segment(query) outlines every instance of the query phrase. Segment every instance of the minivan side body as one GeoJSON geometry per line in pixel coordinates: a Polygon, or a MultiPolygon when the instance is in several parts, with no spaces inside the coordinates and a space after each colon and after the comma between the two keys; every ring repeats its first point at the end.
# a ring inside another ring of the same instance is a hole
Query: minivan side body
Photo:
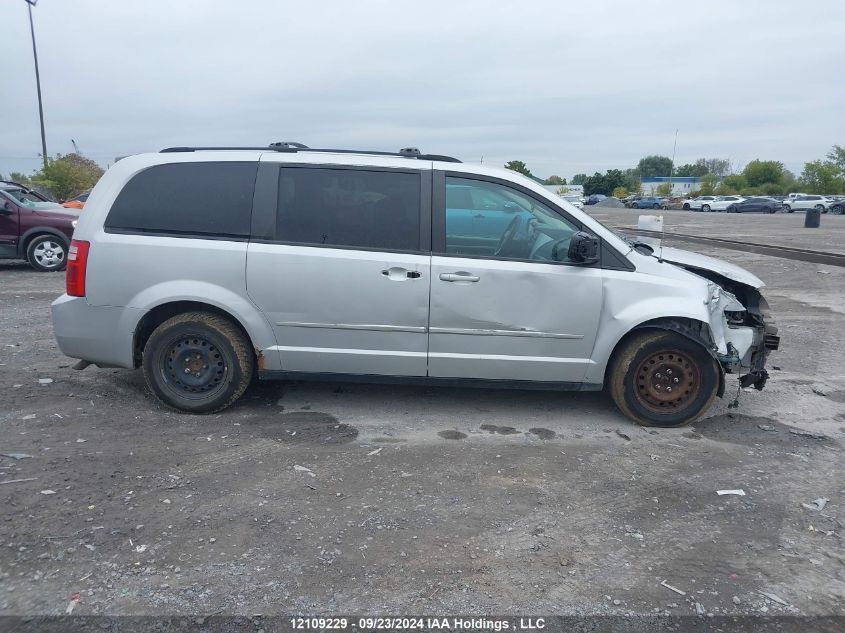
{"type": "Polygon", "coordinates": [[[54,329],[63,353],[104,367],[141,367],[147,340],[164,321],[189,311],[206,311],[230,320],[248,341],[257,374],[263,378],[324,378],[398,380],[597,390],[607,383],[609,366],[632,335],[658,331],[682,338],[704,350],[718,370],[718,396],[724,391],[725,371],[761,388],[765,381],[765,357],[777,338],[759,289],[764,284],[745,270],[719,261],[666,248],[662,259],[615,234],[585,213],[528,179],[509,171],[479,165],[350,153],[247,151],[194,151],[131,156],[113,165],[91,192],[73,238],[85,247],[82,296],[63,295],[53,303],[54,329]],[[574,240],[575,234],[592,236],[600,246],[594,262],[574,261],[554,249],[574,240]],[[448,195],[474,188],[475,202],[449,206],[448,195]],[[513,201],[500,205],[497,195],[513,201]]]}

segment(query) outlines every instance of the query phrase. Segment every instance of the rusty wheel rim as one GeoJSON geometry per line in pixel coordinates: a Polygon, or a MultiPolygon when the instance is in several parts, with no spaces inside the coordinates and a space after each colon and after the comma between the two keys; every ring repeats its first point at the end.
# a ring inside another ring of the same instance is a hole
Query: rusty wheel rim
{"type": "Polygon", "coordinates": [[[636,395],[641,404],[651,411],[666,414],[682,409],[696,398],[699,392],[701,383],[699,370],[696,364],[688,354],[674,350],[666,350],[653,354],[642,361],[637,369],[636,376],[636,395]]]}

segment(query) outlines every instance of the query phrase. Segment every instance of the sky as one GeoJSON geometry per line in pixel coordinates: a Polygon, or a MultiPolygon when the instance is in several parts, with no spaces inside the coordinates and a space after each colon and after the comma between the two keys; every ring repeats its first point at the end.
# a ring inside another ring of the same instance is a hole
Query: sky
{"type": "MultiPolygon", "coordinates": [[[[119,156],[179,145],[264,145],[274,141],[298,141],[310,146],[394,151],[408,146],[490,165],[518,158],[540,177],[629,168],[650,153],[671,156],[677,129],[676,165],[704,157],[729,158],[737,170],[753,158],[779,160],[798,175],[806,161],[822,158],[834,144],[845,145],[845,0],[710,0],[705,2],[598,0],[588,2],[436,0],[238,0],[40,0],[33,10],[41,76],[48,154],[70,153],[74,138],[81,152],[106,167],[119,156]]],[[[0,102],[0,174],[35,171],[40,165],[41,144],[31,41],[25,0],[0,0],[0,74],[4,88],[0,102]]]]}

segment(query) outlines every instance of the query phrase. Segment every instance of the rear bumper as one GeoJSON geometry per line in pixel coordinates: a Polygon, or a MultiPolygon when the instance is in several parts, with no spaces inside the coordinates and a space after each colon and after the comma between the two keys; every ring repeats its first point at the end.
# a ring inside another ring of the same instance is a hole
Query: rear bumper
{"type": "Polygon", "coordinates": [[[90,306],[84,297],[73,297],[63,294],[51,306],[54,334],[62,353],[70,357],[85,360],[100,366],[107,366],[133,368],[133,346],[134,328],[141,316],[141,311],[133,308],[106,306],[90,306]]]}

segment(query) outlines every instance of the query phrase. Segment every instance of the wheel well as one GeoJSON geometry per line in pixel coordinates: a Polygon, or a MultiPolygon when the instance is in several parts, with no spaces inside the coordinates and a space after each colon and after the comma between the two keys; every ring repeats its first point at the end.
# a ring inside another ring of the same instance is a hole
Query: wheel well
{"type": "MultiPolygon", "coordinates": [[[[135,330],[133,346],[133,363],[136,368],[141,366],[143,350],[149,337],[155,329],[166,320],[183,313],[197,311],[213,313],[227,319],[237,327],[251,344],[251,338],[241,322],[231,314],[221,308],[205,303],[193,301],[176,301],[159,305],[147,312],[141,320],[135,330]]],[[[254,360],[260,360],[261,354],[253,350],[254,360]]]]}
{"type": "Polygon", "coordinates": [[[724,370],[715,355],[715,347],[709,325],[698,320],[682,317],[663,317],[641,323],[625,334],[616,344],[611,355],[605,371],[604,383],[609,384],[609,373],[612,369],[617,353],[631,337],[647,329],[660,329],[676,333],[701,345],[716,359],[719,370],[719,386],[717,394],[720,398],[724,393],[725,385],[724,370]]]}
{"type": "Polygon", "coordinates": [[[60,240],[68,247],[68,242],[67,238],[59,233],[44,229],[36,229],[31,233],[29,233],[24,236],[21,246],[21,252],[25,255],[32,241],[37,238],[43,236],[51,236],[60,240]]]}

